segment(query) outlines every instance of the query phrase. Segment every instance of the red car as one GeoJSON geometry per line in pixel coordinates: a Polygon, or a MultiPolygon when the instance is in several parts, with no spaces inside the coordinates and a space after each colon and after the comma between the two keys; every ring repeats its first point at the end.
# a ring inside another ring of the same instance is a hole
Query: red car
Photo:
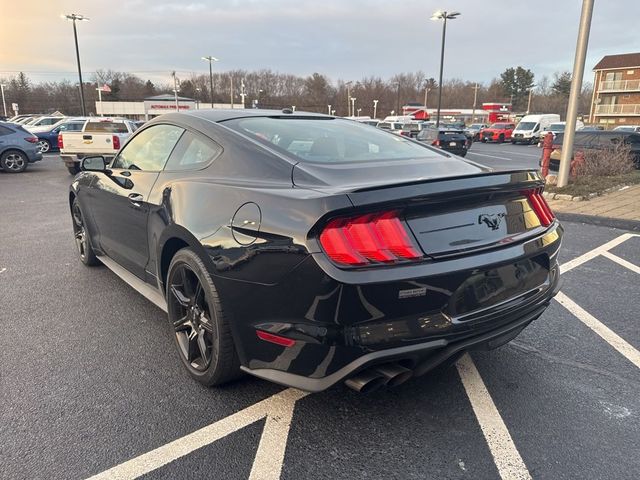
{"type": "Polygon", "coordinates": [[[515,128],[515,124],[511,123],[493,123],[490,127],[482,129],[480,132],[480,138],[482,142],[486,142],[493,141],[499,143],[503,143],[503,142],[511,139],[512,133],[515,128]]]}

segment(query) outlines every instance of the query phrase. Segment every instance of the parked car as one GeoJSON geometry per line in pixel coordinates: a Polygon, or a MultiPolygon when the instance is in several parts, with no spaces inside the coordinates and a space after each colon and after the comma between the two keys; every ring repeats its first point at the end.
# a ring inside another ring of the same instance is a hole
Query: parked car
{"type": "Polygon", "coordinates": [[[401,135],[402,127],[403,124],[399,122],[389,121],[380,121],[382,122],[378,122],[377,127],[378,128],[389,131],[394,134],[401,135]]]}
{"type": "Polygon", "coordinates": [[[53,125],[65,119],[65,117],[59,116],[40,116],[22,124],[27,130],[31,130],[35,128],[45,127],[53,125]]]}
{"type": "Polygon", "coordinates": [[[438,148],[462,157],[466,156],[468,146],[467,143],[467,139],[462,130],[456,129],[449,129],[445,127],[436,128],[435,126],[423,129],[417,136],[417,140],[421,141],[438,148]]]}
{"type": "Polygon", "coordinates": [[[125,119],[101,118],[91,118],[85,121],[81,131],[73,131],[59,132],[58,143],[61,153],[61,158],[70,173],[74,175],[80,171],[80,165],[82,158],[91,155],[101,155],[109,158],[113,158],[124,142],[137,129],[132,121],[125,119]]]}
{"type": "MultiPolygon", "coordinates": [[[[640,133],[617,131],[576,131],[574,139],[573,154],[579,151],[598,150],[614,147],[622,143],[629,147],[629,153],[636,167],[640,169],[640,133]]],[[[550,161],[550,170],[555,171],[559,169],[564,133],[558,133],[554,139],[553,144],[550,161]]]]}
{"type": "Polygon", "coordinates": [[[552,124],[560,121],[560,116],[557,114],[537,114],[533,115],[527,115],[522,118],[512,133],[511,140],[512,145],[520,143],[531,144],[538,143],[545,130],[552,124]]]}
{"type": "Polygon", "coordinates": [[[219,109],[167,114],[152,120],[133,135],[109,165],[103,157],[84,157],[81,172],[70,185],[69,202],[79,260],[89,266],[102,262],[166,311],[181,362],[195,380],[209,386],[226,383],[244,372],[278,383],[309,391],[321,391],[343,380],[357,391],[397,385],[473,348],[495,348],[515,338],[527,325],[540,316],[558,290],[558,254],[563,230],[541,195],[545,183],[536,171],[496,172],[409,139],[395,137],[356,122],[313,113],[249,109],[244,111],[219,109]]]}
{"type": "Polygon", "coordinates": [[[640,125],[627,125],[623,126],[618,126],[613,129],[613,131],[629,132],[634,133],[640,133],[640,125]]]}
{"type": "Polygon", "coordinates": [[[413,138],[416,138],[419,133],[422,129],[422,123],[418,122],[410,122],[408,123],[403,123],[401,131],[401,135],[406,136],[413,138]]]}
{"type": "Polygon", "coordinates": [[[7,122],[0,122],[0,170],[9,173],[21,173],[26,169],[29,163],[33,163],[42,160],[42,155],[37,144],[38,138],[23,128],[22,126],[7,122]]]}
{"type": "Polygon", "coordinates": [[[467,136],[472,138],[473,141],[478,141],[480,138],[480,131],[484,128],[486,128],[490,126],[487,124],[480,123],[476,123],[468,126],[464,128],[464,131],[467,136]]]}
{"type": "Polygon", "coordinates": [[[35,128],[30,130],[32,133],[38,137],[38,144],[41,152],[46,153],[52,151],[59,151],[58,138],[61,133],[75,131],[81,131],[87,119],[78,118],[76,119],[65,119],[53,125],[46,127],[35,128]]]}
{"type": "Polygon", "coordinates": [[[12,120],[11,123],[19,124],[21,125],[29,122],[38,117],[36,116],[30,115],[26,115],[24,116],[19,116],[16,120],[12,120]]]}
{"type": "Polygon", "coordinates": [[[512,133],[516,126],[512,123],[495,123],[487,128],[483,128],[480,132],[480,137],[482,142],[493,142],[502,143],[511,139],[512,133]]]}

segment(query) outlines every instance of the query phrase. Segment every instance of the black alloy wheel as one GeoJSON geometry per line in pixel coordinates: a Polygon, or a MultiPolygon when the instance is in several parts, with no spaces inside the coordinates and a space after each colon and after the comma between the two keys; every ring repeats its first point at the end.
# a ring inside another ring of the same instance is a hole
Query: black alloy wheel
{"type": "Polygon", "coordinates": [[[174,331],[175,342],[182,362],[193,378],[208,386],[219,385],[240,376],[239,364],[229,326],[215,288],[200,258],[191,249],[183,249],[176,254],[171,263],[167,277],[167,296],[168,316],[174,331]]]}
{"type": "Polygon", "coordinates": [[[72,214],[74,238],[80,259],[85,265],[92,266],[97,265],[100,263],[95,254],[91,245],[90,240],[85,225],[83,216],[77,199],[74,199],[72,206],[72,214]]]}

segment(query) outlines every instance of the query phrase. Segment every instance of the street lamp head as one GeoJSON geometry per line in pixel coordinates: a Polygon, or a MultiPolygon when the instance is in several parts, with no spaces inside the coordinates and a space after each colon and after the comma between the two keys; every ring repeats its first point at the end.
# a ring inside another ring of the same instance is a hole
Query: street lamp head
{"type": "Polygon", "coordinates": [[[216,62],[220,60],[215,57],[211,56],[204,56],[200,59],[211,62],[216,62]]]}
{"type": "Polygon", "coordinates": [[[72,13],[74,14],[61,14],[61,18],[66,19],[72,21],[89,21],[90,19],[84,15],[78,14],[72,13]]]}
{"type": "Polygon", "coordinates": [[[457,18],[462,13],[458,12],[448,12],[440,10],[434,12],[431,17],[430,19],[435,21],[440,20],[444,20],[445,18],[451,20],[457,18]]]}

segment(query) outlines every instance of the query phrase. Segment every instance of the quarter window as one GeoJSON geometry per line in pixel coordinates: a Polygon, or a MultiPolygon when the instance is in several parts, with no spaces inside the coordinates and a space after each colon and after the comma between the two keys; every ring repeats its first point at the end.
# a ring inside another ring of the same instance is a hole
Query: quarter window
{"type": "Polygon", "coordinates": [[[171,125],[155,125],[144,130],[134,137],[121,151],[114,161],[113,168],[118,168],[131,170],[158,171],[162,170],[170,154],[184,131],[182,128],[171,125]]]}
{"type": "Polygon", "coordinates": [[[197,169],[205,166],[222,152],[222,148],[215,143],[202,138],[193,133],[186,131],[177,146],[166,165],[165,170],[175,171],[180,170],[197,169]]]}

